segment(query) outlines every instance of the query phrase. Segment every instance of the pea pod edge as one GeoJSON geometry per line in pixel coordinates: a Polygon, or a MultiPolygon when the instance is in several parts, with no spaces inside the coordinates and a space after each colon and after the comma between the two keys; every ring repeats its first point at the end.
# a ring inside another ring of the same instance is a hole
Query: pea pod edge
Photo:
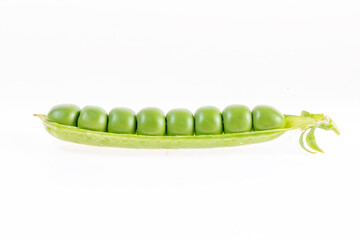
{"type": "Polygon", "coordinates": [[[285,115],[285,127],[281,129],[268,130],[264,131],[256,131],[240,133],[213,135],[189,136],[148,136],[132,134],[118,134],[106,132],[98,132],[60,124],[46,120],[46,115],[38,114],[33,114],[41,119],[47,131],[53,136],[61,140],[75,143],[95,146],[128,148],[143,149],[177,149],[231,147],[266,142],[277,138],[286,132],[296,130],[302,131],[299,142],[301,147],[305,150],[311,153],[323,152],[318,146],[316,142],[314,133],[316,128],[333,131],[339,135],[340,131],[332,119],[323,114],[313,114],[303,110],[300,116],[292,115],[285,115]],[[305,134],[307,144],[314,152],[307,149],[303,140],[305,134]]]}

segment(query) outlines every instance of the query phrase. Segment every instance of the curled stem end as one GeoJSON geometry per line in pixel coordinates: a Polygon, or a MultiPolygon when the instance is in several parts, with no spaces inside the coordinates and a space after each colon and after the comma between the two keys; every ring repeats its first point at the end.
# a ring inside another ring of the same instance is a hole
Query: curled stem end
{"type": "Polygon", "coordinates": [[[326,130],[330,130],[334,131],[337,135],[340,135],[340,130],[331,118],[323,114],[313,114],[306,111],[302,111],[301,116],[306,117],[308,117],[317,120],[317,124],[315,124],[312,126],[307,127],[302,133],[300,137],[300,144],[303,149],[311,153],[314,153],[319,152],[324,153],[324,151],[317,145],[315,137],[315,130],[316,128],[320,128],[326,130]],[[315,151],[316,152],[313,152],[307,149],[304,144],[303,138],[306,130],[308,130],[309,128],[310,130],[306,135],[305,139],[307,144],[311,149],[315,151]]]}

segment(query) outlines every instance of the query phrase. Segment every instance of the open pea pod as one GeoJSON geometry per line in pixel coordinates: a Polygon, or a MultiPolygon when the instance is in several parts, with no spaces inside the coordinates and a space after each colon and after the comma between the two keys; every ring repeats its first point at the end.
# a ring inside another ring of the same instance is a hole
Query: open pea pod
{"type": "Polygon", "coordinates": [[[34,114],[42,120],[45,127],[48,132],[55,137],[62,140],[81,144],[97,146],[145,149],[161,149],[200,148],[230,147],[265,142],[275,139],[288,131],[297,130],[301,130],[300,145],[307,151],[311,153],[322,152],[316,143],[314,133],[315,129],[319,128],[327,130],[333,130],[335,133],[340,134],[339,130],[331,119],[322,114],[313,114],[303,111],[301,116],[289,115],[285,115],[285,127],[281,129],[277,129],[264,131],[254,131],[242,133],[212,135],[190,136],[146,136],[134,134],[119,134],[104,132],[99,132],[81,129],[76,127],[68,126],[52,122],[46,120],[46,115],[42,115],[34,114]],[[307,144],[313,151],[308,150],[304,144],[303,138],[307,130],[309,130],[306,136],[306,140],[307,144]]]}

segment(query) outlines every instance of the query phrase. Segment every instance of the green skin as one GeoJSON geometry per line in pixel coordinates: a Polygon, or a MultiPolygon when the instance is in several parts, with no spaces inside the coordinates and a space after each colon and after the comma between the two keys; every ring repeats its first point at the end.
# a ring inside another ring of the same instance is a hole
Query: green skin
{"type": "Polygon", "coordinates": [[[77,121],[80,113],[80,109],[78,106],[71,104],[60,104],[62,105],[57,105],[52,108],[47,115],[47,120],[51,122],[55,122],[63,125],[72,126],[77,126],[77,121]]]}
{"type": "Polygon", "coordinates": [[[198,135],[213,135],[222,134],[223,130],[223,126],[221,113],[219,109],[215,107],[211,106],[205,106],[207,107],[202,107],[198,109],[195,113],[195,134],[198,135]]]}
{"type": "Polygon", "coordinates": [[[167,126],[166,127],[168,136],[189,136],[194,135],[194,119],[193,115],[189,110],[185,109],[173,109],[168,112],[166,116],[166,122],[167,126]]]}
{"type": "Polygon", "coordinates": [[[108,132],[112,133],[125,134],[135,134],[136,130],[136,117],[135,112],[128,108],[115,108],[110,111],[110,112],[108,116],[108,132]]]}
{"type": "MultiPolygon", "coordinates": [[[[302,148],[310,153],[323,152],[316,144],[314,132],[317,127],[326,130],[331,130],[340,135],[339,130],[333,120],[323,114],[312,114],[303,110],[301,116],[288,115],[284,115],[284,120],[285,124],[282,128],[269,130],[226,134],[204,135],[197,136],[193,135],[185,136],[148,136],[136,134],[123,134],[104,132],[104,126],[101,126],[101,131],[97,131],[84,129],[83,122],[77,128],[74,119],[77,114],[78,108],[74,105],[59,105],[51,109],[47,116],[34,114],[41,118],[46,129],[50,134],[62,140],[82,144],[100,146],[130,148],[164,148],[168,149],[181,148],[201,148],[230,147],[269,141],[280,136],[285,132],[298,129],[302,131],[299,141],[302,148]],[[303,140],[306,132],[306,143],[313,151],[306,148],[303,140]],[[63,114],[55,113],[61,110],[63,114]]],[[[82,110],[83,115],[81,117],[89,122],[89,125],[96,129],[100,129],[99,125],[92,123],[92,121],[107,123],[104,120],[106,113],[103,109],[95,107],[87,107],[82,110]],[[92,113],[97,113],[90,117],[83,113],[92,113]]],[[[161,134],[164,134],[165,122],[161,110],[154,108],[141,110],[140,119],[145,122],[150,119],[158,121],[153,127],[160,126],[161,134]]]]}
{"type": "Polygon", "coordinates": [[[95,106],[85,106],[80,112],[80,113],[77,124],[78,128],[83,129],[102,132],[106,132],[107,128],[107,112],[103,109],[99,107],[95,106]]]}
{"type": "Polygon", "coordinates": [[[255,107],[252,111],[253,125],[254,130],[257,131],[261,131],[275,129],[280,129],[284,127],[285,125],[285,119],[283,114],[281,113],[276,109],[270,106],[264,105],[260,105],[255,107]]]}
{"type": "Polygon", "coordinates": [[[160,136],[164,136],[166,132],[166,123],[164,113],[160,109],[153,107],[148,107],[150,108],[145,108],[139,111],[137,115],[137,134],[139,135],[160,136]]]}
{"type": "Polygon", "coordinates": [[[224,109],[222,113],[224,128],[224,133],[226,134],[233,133],[250,132],[252,129],[252,113],[250,109],[246,106],[242,105],[230,105],[224,109]]]}

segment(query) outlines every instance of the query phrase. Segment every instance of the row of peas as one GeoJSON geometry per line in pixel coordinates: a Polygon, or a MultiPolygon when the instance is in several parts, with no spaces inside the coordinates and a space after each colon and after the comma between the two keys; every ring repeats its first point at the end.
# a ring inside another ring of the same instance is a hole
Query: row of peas
{"type": "Polygon", "coordinates": [[[242,105],[231,105],[227,107],[221,112],[218,108],[211,106],[202,107],[197,110],[194,115],[187,109],[174,109],[169,111],[165,116],[162,110],[154,107],[145,108],[141,110],[136,114],[131,109],[119,107],[111,110],[108,115],[103,108],[95,106],[87,106],[81,109],[77,106],[72,104],[63,104],[53,107],[47,115],[47,120],[61,124],[80,128],[95,131],[123,134],[132,134],[156,136],[165,136],[163,135],[176,136],[203,135],[212,135],[236,133],[255,131],[259,131],[283,128],[285,124],[285,120],[283,114],[271,106],[263,105],[256,106],[252,111],[246,106],[242,105]]]}

